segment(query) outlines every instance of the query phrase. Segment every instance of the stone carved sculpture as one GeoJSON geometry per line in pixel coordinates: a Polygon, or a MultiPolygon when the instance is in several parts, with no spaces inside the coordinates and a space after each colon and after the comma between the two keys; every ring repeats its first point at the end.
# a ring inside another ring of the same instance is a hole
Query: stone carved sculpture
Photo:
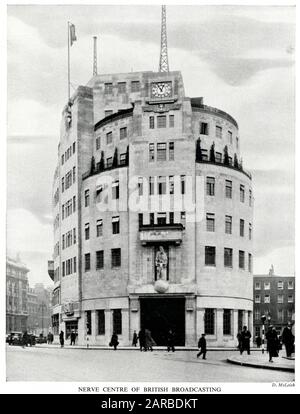
{"type": "Polygon", "coordinates": [[[163,247],[161,246],[159,246],[159,250],[156,255],[155,266],[156,264],[157,274],[157,280],[167,280],[166,274],[167,270],[168,259],[163,247]]]}

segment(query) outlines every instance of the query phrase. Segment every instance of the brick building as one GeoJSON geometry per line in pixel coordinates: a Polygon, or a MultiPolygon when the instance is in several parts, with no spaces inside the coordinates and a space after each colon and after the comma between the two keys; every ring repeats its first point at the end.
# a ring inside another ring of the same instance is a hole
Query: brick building
{"type": "Polygon", "coordinates": [[[262,329],[261,315],[266,315],[266,325],[274,325],[279,333],[280,334],[289,321],[290,322],[294,323],[295,319],[295,276],[279,276],[274,274],[273,265],[267,275],[254,275],[253,280],[254,316],[254,335],[256,336],[261,335],[262,329]]]}

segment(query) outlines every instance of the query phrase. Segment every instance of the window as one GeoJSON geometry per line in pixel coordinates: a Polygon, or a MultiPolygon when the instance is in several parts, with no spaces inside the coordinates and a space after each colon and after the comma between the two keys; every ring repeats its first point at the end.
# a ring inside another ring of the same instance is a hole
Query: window
{"type": "Polygon", "coordinates": [[[62,249],[65,249],[65,235],[62,235],[62,249]]]}
{"type": "Polygon", "coordinates": [[[215,313],[214,309],[208,308],[206,308],[204,314],[204,330],[205,334],[210,335],[214,335],[215,333],[215,313]]]}
{"type": "Polygon", "coordinates": [[[140,81],[132,81],[131,84],[131,92],[136,92],[140,91],[140,81]]]}
{"type": "Polygon", "coordinates": [[[233,250],[232,248],[224,248],[224,266],[227,267],[231,267],[232,269],[233,250]]]}
{"type": "Polygon", "coordinates": [[[140,229],[143,225],[143,213],[139,213],[138,215],[138,219],[139,227],[140,229]]]}
{"type": "Polygon", "coordinates": [[[149,194],[152,195],[154,194],[154,177],[149,177],[149,194]]]}
{"type": "Polygon", "coordinates": [[[126,165],[127,161],[127,155],[126,153],[122,153],[121,155],[120,153],[120,165],[126,165]]]}
{"type": "Polygon", "coordinates": [[[248,253],[248,271],[251,272],[252,272],[252,254],[250,253],[248,253]]]}
{"type": "Polygon", "coordinates": [[[288,303],[293,303],[294,302],[294,298],[293,295],[289,295],[288,298],[288,303]]]}
{"type": "Polygon", "coordinates": [[[106,134],[106,138],[107,144],[111,144],[112,142],[112,132],[109,132],[106,134]]]}
{"type": "Polygon", "coordinates": [[[236,137],[236,144],[237,150],[239,147],[239,139],[240,138],[236,137]]]}
{"type": "Polygon", "coordinates": [[[122,316],[121,309],[114,309],[113,312],[113,332],[114,332],[118,335],[122,334],[122,316]]]}
{"type": "Polygon", "coordinates": [[[214,232],[215,230],[215,214],[211,213],[207,213],[206,216],[206,230],[210,232],[214,232]]]}
{"type": "Polygon", "coordinates": [[[65,187],[64,186],[64,177],[62,177],[61,182],[61,188],[62,190],[60,191],[64,192],[65,187]]]}
{"type": "Polygon", "coordinates": [[[264,290],[270,290],[270,282],[264,282],[264,290]]]}
{"type": "Polygon", "coordinates": [[[166,116],[164,115],[161,115],[157,116],[157,128],[166,128],[166,116]]]}
{"type": "Polygon", "coordinates": [[[150,213],[149,217],[150,223],[150,225],[154,225],[154,213],[150,213]]]}
{"type": "Polygon", "coordinates": [[[284,314],[283,309],[278,309],[278,320],[279,322],[283,322],[284,318],[284,314]]]}
{"type": "Polygon", "coordinates": [[[181,211],[181,223],[185,228],[186,220],[186,214],[184,210],[182,213],[181,211]]]}
{"type": "Polygon", "coordinates": [[[97,220],[96,227],[96,236],[99,237],[103,235],[103,221],[104,220],[101,219],[97,220]]]}
{"type": "Polygon", "coordinates": [[[218,126],[216,126],[216,137],[218,138],[222,138],[222,127],[218,126]]]}
{"type": "Polygon", "coordinates": [[[294,289],[294,282],[292,281],[288,281],[288,289],[294,289]]]}
{"type": "Polygon", "coordinates": [[[225,233],[228,234],[232,234],[232,216],[227,216],[226,214],[225,219],[225,233]]]}
{"type": "Polygon", "coordinates": [[[120,128],[120,140],[126,138],[127,136],[127,127],[124,127],[120,128]]]}
{"type": "Polygon", "coordinates": [[[121,249],[119,248],[114,248],[116,249],[111,249],[111,266],[114,267],[120,267],[121,265],[121,249]]]}
{"type": "Polygon", "coordinates": [[[86,253],[85,256],[85,271],[89,271],[90,269],[90,253],[86,253]]]}
{"type": "Polygon", "coordinates": [[[207,135],[208,135],[208,123],[204,122],[200,122],[200,134],[207,135]]]}
{"type": "Polygon", "coordinates": [[[120,220],[119,216],[114,216],[116,217],[112,217],[112,233],[115,234],[119,234],[120,232],[120,220]]]}
{"type": "Polygon", "coordinates": [[[76,210],[76,196],[73,196],[73,212],[77,211],[76,210]]]}
{"type": "Polygon", "coordinates": [[[277,281],[277,288],[278,290],[282,290],[284,288],[284,284],[283,281],[279,281],[278,283],[277,281]]]}
{"type": "Polygon", "coordinates": [[[245,190],[244,185],[240,185],[240,201],[243,202],[245,201],[245,190]]]}
{"type": "Polygon", "coordinates": [[[98,323],[98,335],[104,335],[105,333],[105,311],[103,310],[99,310],[97,311],[98,323]]]}
{"type": "Polygon", "coordinates": [[[212,196],[216,195],[215,194],[215,178],[213,177],[207,177],[206,182],[206,191],[207,195],[212,196]]]}
{"type": "Polygon", "coordinates": [[[261,283],[259,282],[255,282],[255,290],[260,290],[261,288],[261,283]]]}
{"type": "Polygon", "coordinates": [[[174,176],[169,176],[169,194],[174,194],[174,176]]]}
{"type": "Polygon", "coordinates": [[[169,115],[169,127],[172,128],[174,127],[174,115],[169,115]]]}
{"type": "Polygon", "coordinates": [[[225,196],[226,198],[230,198],[231,200],[232,196],[232,181],[228,180],[225,180],[225,196]]]}
{"type": "Polygon", "coordinates": [[[143,177],[139,177],[138,180],[138,192],[139,196],[143,195],[143,177]]]}
{"type": "Polygon", "coordinates": [[[174,212],[169,212],[169,222],[170,224],[174,224],[174,212]]]}
{"type": "Polygon", "coordinates": [[[222,153],[218,152],[216,152],[215,157],[215,162],[220,163],[222,163],[222,153]]]}
{"type": "Polygon", "coordinates": [[[166,223],[166,214],[165,212],[163,213],[157,213],[157,224],[160,225],[165,225],[166,223]]]}
{"type": "Polygon", "coordinates": [[[261,303],[261,299],[260,295],[255,295],[255,303],[261,303]]]}
{"type": "Polygon", "coordinates": [[[76,179],[76,168],[74,165],[73,170],[73,183],[75,183],[76,179]]]}
{"type": "Polygon", "coordinates": [[[214,266],[216,265],[215,258],[216,260],[216,248],[213,246],[205,246],[205,265],[214,266]]]}
{"type": "Polygon", "coordinates": [[[249,206],[252,206],[252,190],[249,189],[249,206]]]}
{"type": "Polygon", "coordinates": [[[90,311],[85,311],[86,321],[86,333],[87,335],[91,335],[92,333],[92,324],[91,315],[91,311],[89,310],[90,311]]]}
{"type": "Polygon", "coordinates": [[[149,119],[149,127],[150,129],[154,129],[155,127],[155,125],[154,118],[155,120],[154,116],[150,116],[149,119]]]}
{"type": "Polygon", "coordinates": [[[157,143],[157,161],[165,161],[166,159],[166,143],[157,143]]]}
{"type": "Polygon", "coordinates": [[[90,236],[90,230],[89,223],[86,223],[85,226],[85,240],[89,240],[90,236]]]}
{"type": "Polygon", "coordinates": [[[102,269],[104,266],[104,251],[102,250],[98,251],[96,251],[96,269],[102,269]]]}
{"type": "Polygon", "coordinates": [[[111,83],[105,83],[104,86],[104,93],[107,94],[112,94],[113,90],[113,84],[111,83]]]}
{"type": "Polygon", "coordinates": [[[113,161],[113,157],[108,157],[107,160],[107,168],[108,168],[112,167],[113,161]]]}
{"type": "Polygon", "coordinates": [[[166,177],[164,176],[159,176],[158,179],[158,193],[159,195],[163,195],[166,194],[166,177]]]}
{"type": "Polygon", "coordinates": [[[61,159],[61,163],[63,166],[64,162],[64,154],[62,154],[61,159]]]}
{"type": "Polygon", "coordinates": [[[283,295],[277,295],[277,303],[279,304],[283,304],[283,295]]]}
{"type": "Polygon", "coordinates": [[[264,303],[270,303],[270,295],[265,295],[264,298],[264,303]]]}
{"type": "Polygon", "coordinates": [[[169,161],[173,161],[174,159],[174,142],[169,142],[169,161]]]}
{"type": "Polygon", "coordinates": [[[287,311],[287,318],[290,319],[292,318],[292,311],[293,310],[289,309],[287,311]]]}
{"type": "Polygon", "coordinates": [[[253,239],[252,238],[252,225],[253,224],[249,223],[249,240],[253,239]]]}
{"type": "Polygon", "coordinates": [[[126,82],[118,82],[118,93],[126,93],[126,82]]]}
{"type": "Polygon", "coordinates": [[[232,143],[232,132],[230,131],[228,131],[228,141],[231,145],[232,143]]]}
{"type": "Polygon", "coordinates": [[[201,154],[203,162],[204,161],[208,161],[208,151],[205,149],[201,149],[201,154]]]}
{"type": "Polygon", "coordinates": [[[149,146],[149,161],[151,162],[155,160],[154,144],[155,143],[150,143],[149,146]]]}
{"type": "Polygon", "coordinates": [[[223,314],[223,335],[231,335],[231,310],[229,309],[224,309],[223,314]]]}
{"type": "Polygon", "coordinates": [[[260,310],[259,309],[255,309],[254,316],[255,320],[260,320],[260,310]]]}
{"type": "Polygon", "coordinates": [[[104,116],[107,117],[113,114],[113,110],[105,110],[104,112],[104,116]]]}
{"type": "Polygon", "coordinates": [[[117,180],[112,183],[112,199],[119,199],[119,181],[117,180]]]}
{"type": "Polygon", "coordinates": [[[229,165],[232,165],[232,156],[231,158],[229,155],[228,160],[229,165]]]}
{"type": "Polygon", "coordinates": [[[89,190],[85,190],[85,207],[89,206],[89,190]]]}
{"type": "Polygon", "coordinates": [[[245,252],[243,251],[239,251],[239,267],[240,269],[244,269],[245,267],[245,252]]]}
{"type": "Polygon", "coordinates": [[[244,220],[242,219],[240,219],[240,236],[243,237],[244,237],[244,220]]]}
{"type": "Polygon", "coordinates": [[[73,266],[74,270],[73,268],[75,274],[77,271],[77,259],[75,256],[73,259],[73,266]]]}
{"type": "Polygon", "coordinates": [[[185,194],[185,179],[186,179],[185,175],[181,175],[180,177],[181,185],[181,194],[185,194]]]}

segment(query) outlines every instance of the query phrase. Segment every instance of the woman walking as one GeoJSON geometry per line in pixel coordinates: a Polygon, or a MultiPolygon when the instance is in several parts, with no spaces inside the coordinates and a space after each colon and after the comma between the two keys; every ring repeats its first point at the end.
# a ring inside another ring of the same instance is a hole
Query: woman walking
{"type": "Polygon", "coordinates": [[[116,333],[114,332],[111,338],[110,345],[111,346],[115,347],[114,348],[114,350],[117,350],[117,347],[119,343],[118,341],[118,337],[116,333]]]}

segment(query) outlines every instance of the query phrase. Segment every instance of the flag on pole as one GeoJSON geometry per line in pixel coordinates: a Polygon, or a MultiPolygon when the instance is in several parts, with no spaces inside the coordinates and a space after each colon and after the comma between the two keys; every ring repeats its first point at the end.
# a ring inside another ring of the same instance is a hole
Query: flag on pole
{"type": "Polygon", "coordinates": [[[69,29],[70,27],[70,41],[71,47],[72,45],[77,39],[75,31],[75,26],[74,24],[70,24],[69,29]]]}

